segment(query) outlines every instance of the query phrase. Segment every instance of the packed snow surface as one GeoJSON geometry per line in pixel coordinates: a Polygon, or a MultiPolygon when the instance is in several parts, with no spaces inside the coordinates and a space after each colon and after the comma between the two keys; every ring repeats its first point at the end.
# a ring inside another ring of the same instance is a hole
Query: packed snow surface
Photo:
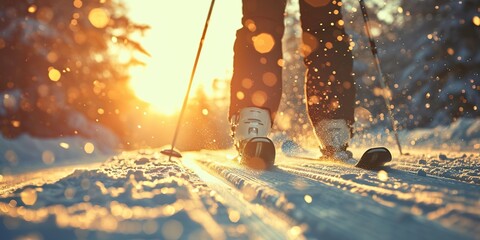
{"type": "MultiPolygon", "coordinates": [[[[234,150],[187,152],[182,159],[164,157],[157,148],[123,153],[110,158],[102,163],[60,167],[0,177],[0,230],[3,239],[132,239],[144,238],[169,239],[395,239],[479,239],[480,210],[479,153],[429,152],[412,152],[406,156],[396,156],[387,167],[379,171],[369,171],[334,162],[304,160],[286,157],[278,151],[276,166],[268,171],[256,171],[236,164],[234,150]]],[[[355,157],[361,153],[359,149],[354,149],[355,157]]]]}

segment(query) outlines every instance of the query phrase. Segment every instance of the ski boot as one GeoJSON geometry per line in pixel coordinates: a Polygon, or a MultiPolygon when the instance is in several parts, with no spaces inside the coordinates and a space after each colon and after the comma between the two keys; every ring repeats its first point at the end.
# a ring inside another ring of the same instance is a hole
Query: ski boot
{"type": "Polygon", "coordinates": [[[348,144],[351,137],[351,129],[346,120],[342,119],[329,119],[327,120],[322,120],[314,127],[317,138],[320,145],[320,149],[324,157],[326,158],[344,162],[352,165],[357,162],[353,157],[352,153],[347,150],[348,144]]]}
{"type": "Polygon", "coordinates": [[[239,154],[238,159],[240,163],[252,168],[264,170],[273,166],[275,159],[275,148],[273,143],[267,136],[270,132],[272,123],[269,111],[267,110],[255,107],[248,107],[239,111],[237,115],[232,116],[231,123],[232,129],[232,137],[234,141],[234,144],[239,154]]]}

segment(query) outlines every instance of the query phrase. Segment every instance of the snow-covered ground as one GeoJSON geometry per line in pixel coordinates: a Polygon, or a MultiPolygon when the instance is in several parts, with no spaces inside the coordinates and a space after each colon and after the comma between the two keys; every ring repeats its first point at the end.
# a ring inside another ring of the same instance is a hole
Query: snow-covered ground
{"type": "MultiPolygon", "coordinates": [[[[437,141],[431,131],[419,131],[401,135],[403,140],[414,135],[417,142],[406,148],[407,155],[400,156],[392,147],[393,160],[384,170],[369,171],[331,162],[304,160],[286,157],[279,148],[275,167],[269,171],[254,171],[234,163],[235,150],[185,152],[182,159],[169,159],[156,149],[150,149],[127,152],[108,158],[96,147],[93,154],[88,154],[85,140],[69,141],[69,150],[79,149],[77,159],[63,159],[58,151],[50,150],[56,159],[48,166],[40,156],[39,165],[31,167],[29,172],[0,175],[0,225],[1,239],[235,239],[467,239],[480,239],[480,153],[472,146],[459,145],[455,148],[422,146],[420,138],[437,141]],[[76,165],[64,165],[68,162],[76,165]]],[[[16,147],[16,152],[26,152],[24,157],[28,157],[26,149],[38,155],[41,149],[57,149],[64,152],[65,139],[40,142],[23,150],[17,145],[9,145],[9,149],[16,147]]],[[[464,134],[450,134],[448,130],[461,132],[459,127],[451,126],[441,130],[453,138],[464,134]]],[[[357,159],[365,148],[358,146],[351,149],[357,159]]],[[[471,137],[464,142],[476,144],[479,140],[471,137]]],[[[465,124],[463,133],[472,128],[473,124],[465,124]]],[[[36,139],[19,139],[22,144],[36,139]]]]}
{"type": "Polygon", "coordinates": [[[46,168],[67,165],[103,161],[117,153],[115,147],[119,141],[112,136],[114,135],[105,134],[101,137],[90,139],[78,136],[47,139],[34,138],[28,135],[24,134],[15,139],[6,139],[0,135],[0,174],[9,174],[36,170],[46,168]]]}
{"type": "Polygon", "coordinates": [[[18,239],[22,238],[41,239],[123,239],[142,238],[177,239],[322,239],[478,239],[480,219],[480,188],[478,180],[480,165],[480,155],[476,153],[462,155],[450,153],[429,156],[413,153],[409,156],[395,157],[389,168],[381,171],[368,171],[330,162],[310,161],[288,158],[279,153],[275,169],[265,172],[248,169],[233,163],[234,151],[206,151],[185,153],[183,159],[169,159],[154,149],[123,153],[103,163],[43,170],[12,176],[4,176],[0,183],[0,211],[2,239],[18,239]],[[447,174],[437,169],[447,169],[454,161],[471,164],[468,172],[451,167],[454,174],[447,174]]]}
{"type": "MultiPolygon", "coordinates": [[[[432,150],[455,151],[459,152],[463,151],[480,152],[480,118],[462,118],[449,125],[440,125],[434,128],[421,128],[410,130],[399,131],[399,137],[403,147],[407,150],[412,149],[432,150]]],[[[361,132],[352,139],[353,146],[388,145],[394,150],[396,146],[393,134],[383,128],[378,128],[378,129],[365,132],[361,132]]]]}

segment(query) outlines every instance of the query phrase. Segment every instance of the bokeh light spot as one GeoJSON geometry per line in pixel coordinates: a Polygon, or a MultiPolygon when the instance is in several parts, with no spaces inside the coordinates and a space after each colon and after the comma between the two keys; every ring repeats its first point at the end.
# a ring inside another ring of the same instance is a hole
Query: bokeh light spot
{"type": "Polygon", "coordinates": [[[44,151],[43,150],[42,156],[42,160],[45,164],[49,165],[54,163],[55,161],[55,157],[53,152],[48,150],[44,151]]]}
{"type": "Polygon", "coordinates": [[[238,91],[236,94],[237,99],[242,100],[245,98],[245,94],[241,91],[238,91]]]}
{"type": "Polygon", "coordinates": [[[58,59],[59,58],[57,54],[54,52],[49,52],[47,55],[47,61],[49,61],[51,63],[55,63],[58,59]]]}
{"type": "Polygon", "coordinates": [[[253,87],[253,80],[249,78],[244,78],[241,83],[243,88],[247,89],[251,89],[249,88],[253,87]]]}
{"type": "Polygon", "coordinates": [[[249,30],[249,31],[253,32],[256,31],[256,25],[254,21],[250,19],[249,19],[245,21],[245,25],[249,30]]]}
{"type": "Polygon", "coordinates": [[[22,202],[26,205],[30,205],[28,206],[34,205],[37,200],[37,193],[35,189],[31,188],[27,188],[21,192],[20,195],[22,202]]]}
{"type": "Polygon", "coordinates": [[[12,150],[7,150],[4,155],[5,158],[10,164],[15,165],[17,164],[18,158],[16,153],[12,150]]]}
{"type": "Polygon", "coordinates": [[[264,105],[268,98],[266,93],[263,91],[256,91],[252,96],[252,103],[256,106],[260,107],[264,105]]]}
{"type": "Polygon", "coordinates": [[[276,85],[277,83],[277,78],[275,74],[271,72],[267,72],[263,74],[262,79],[263,83],[267,86],[272,87],[276,85]]]}
{"type": "Polygon", "coordinates": [[[29,5],[28,12],[31,13],[35,13],[37,10],[37,6],[35,5],[31,5],[30,7],[29,5]]]}
{"type": "Polygon", "coordinates": [[[103,8],[95,8],[90,11],[88,18],[92,25],[97,28],[103,28],[107,26],[110,20],[110,18],[109,14],[107,10],[103,8]]]}
{"type": "Polygon", "coordinates": [[[94,152],[95,147],[93,143],[87,142],[84,146],[84,151],[88,154],[90,154],[94,152]]]}
{"type": "Polygon", "coordinates": [[[237,223],[240,219],[240,213],[237,211],[229,209],[228,211],[228,215],[229,219],[232,223],[237,223]]]}
{"type": "Polygon", "coordinates": [[[59,146],[65,149],[69,149],[70,145],[69,144],[65,142],[61,142],[60,144],[59,142],[59,146]]]}
{"type": "Polygon", "coordinates": [[[452,48],[448,48],[447,51],[447,52],[449,55],[453,55],[455,52],[452,48]]]}
{"type": "Polygon", "coordinates": [[[381,181],[387,181],[388,179],[388,173],[386,171],[382,170],[381,169],[378,173],[378,179],[381,181]]]}
{"type": "Polygon", "coordinates": [[[252,40],[254,45],[255,50],[259,52],[260,53],[266,53],[270,52],[273,48],[275,44],[275,41],[271,34],[266,33],[262,33],[258,35],[253,37],[252,36],[252,40]]]}
{"type": "Polygon", "coordinates": [[[55,82],[60,80],[61,76],[61,72],[58,70],[52,67],[50,67],[49,70],[48,74],[49,78],[51,81],[55,81],[55,82]]]}
{"type": "Polygon", "coordinates": [[[81,8],[83,4],[81,0],[74,0],[73,3],[74,7],[79,8],[81,8]]]}
{"type": "Polygon", "coordinates": [[[480,26],[480,17],[478,16],[474,16],[472,20],[472,22],[475,24],[473,25],[480,26]]]}
{"type": "Polygon", "coordinates": [[[326,44],[325,42],[325,47],[328,49],[332,49],[333,48],[333,44],[331,42],[327,42],[326,44]]]}
{"type": "Polygon", "coordinates": [[[315,36],[307,32],[303,32],[302,35],[302,40],[303,44],[301,44],[301,53],[304,55],[302,56],[307,56],[317,49],[318,45],[318,41],[315,36]]]}
{"type": "Polygon", "coordinates": [[[308,194],[304,196],[304,199],[306,203],[312,203],[313,199],[310,195],[309,196],[308,194]]]}
{"type": "Polygon", "coordinates": [[[183,225],[179,222],[175,220],[170,220],[163,225],[161,230],[162,232],[163,237],[166,239],[179,239],[183,233],[183,225]]]}
{"type": "Polygon", "coordinates": [[[1,37],[0,40],[0,49],[1,49],[5,48],[6,44],[5,42],[1,37]]]}

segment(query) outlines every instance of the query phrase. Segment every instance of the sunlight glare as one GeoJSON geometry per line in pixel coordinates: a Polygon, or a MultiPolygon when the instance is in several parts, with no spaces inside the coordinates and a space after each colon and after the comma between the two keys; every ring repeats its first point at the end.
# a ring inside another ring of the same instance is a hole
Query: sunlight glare
{"type": "MultiPolygon", "coordinates": [[[[125,2],[129,10],[129,17],[134,23],[146,24],[152,27],[142,36],[135,36],[137,41],[150,53],[152,57],[140,56],[134,56],[146,64],[145,66],[137,66],[130,69],[131,80],[129,84],[139,98],[149,103],[153,110],[160,113],[170,115],[177,113],[181,107],[185,96],[199,43],[208,11],[210,0],[189,1],[187,8],[184,1],[170,1],[162,3],[152,1],[144,2],[129,0],[125,2]]],[[[236,30],[241,26],[241,3],[222,1],[215,4],[195,75],[194,81],[191,92],[191,97],[194,97],[195,89],[201,86],[211,88],[213,79],[227,79],[231,77],[233,61],[233,43],[236,30]]],[[[207,93],[211,89],[204,89],[207,93]]]]}

